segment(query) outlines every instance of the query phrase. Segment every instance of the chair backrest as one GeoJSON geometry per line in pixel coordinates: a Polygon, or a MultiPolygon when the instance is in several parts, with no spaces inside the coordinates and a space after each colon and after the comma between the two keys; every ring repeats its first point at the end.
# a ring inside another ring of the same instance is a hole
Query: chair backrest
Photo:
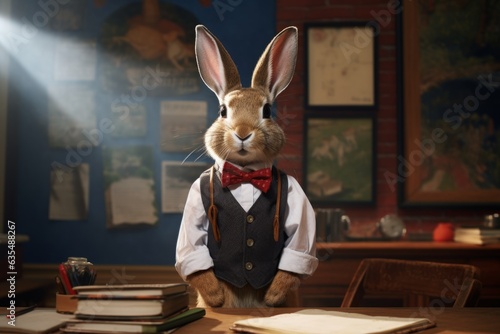
{"type": "Polygon", "coordinates": [[[360,263],[340,307],[357,307],[365,295],[384,294],[425,297],[424,305],[404,305],[408,306],[449,306],[458,307],[475,306],[479,298],[480,291],[482,286],[479,280],[479,270],[476,266],[461,264],[453,264],[419,261],[387,259],[365,259],[360,263]]]}

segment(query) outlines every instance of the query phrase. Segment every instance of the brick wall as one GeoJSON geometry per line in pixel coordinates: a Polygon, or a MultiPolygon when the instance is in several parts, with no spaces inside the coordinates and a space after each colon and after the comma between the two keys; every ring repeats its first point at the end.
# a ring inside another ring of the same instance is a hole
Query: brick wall
{"type": "Polygon", "coordinates": [[[289,25],[296,25],[299,29],[299,53],[295,76],[291,84],[278,100],[279,110],[288,141],[278,165],[302,182],[303,178],[303,131],[305,79],[303,26],[305,22],[327,21],[377,21],[381,28],[378,37],[378,91],[379,105],[376,111],[376,125],[377,129],[376,148],[377,173],[376,192],[376,204],[371,207],[344,207],[353,222],[353,229],[360,234],[369,234],[378,220],[387,213],[397,213],[406,221],[409,231],[431,231],[438,221],[468,222],[481,222],[483,215],[492,210],[464,210],[423,208],[400,210],[397,205],[397,193],[390,188],[383,177],[386,171],[396,174],[397,162],[397,62],[396,17],[390,12],[394,13],[393,0],[277,0],[277,32],[289,25]]]}

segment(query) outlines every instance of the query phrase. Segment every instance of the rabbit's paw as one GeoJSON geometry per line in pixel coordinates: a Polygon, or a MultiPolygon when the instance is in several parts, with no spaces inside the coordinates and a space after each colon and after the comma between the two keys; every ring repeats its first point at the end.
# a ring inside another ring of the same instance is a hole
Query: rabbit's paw
{"type": "Polygon", "coordinates": [[[192,274],[187,277],[188,282],[196,289],[203,299],[208,306],[213,307],[221,307],[224,303],[224,291],[222,286],[214,274],[212,268],[207,270],[199,271],[192,274]]]}
{"type": "Polygon", "coordinates": [[[300,280],[297,274],[292,273],[280,270],[279,269],[265,295],[264,300],[267,306],[279,306],[285,303],[287,294],[290,290],[298,288],[300,284],[300,280]]]}

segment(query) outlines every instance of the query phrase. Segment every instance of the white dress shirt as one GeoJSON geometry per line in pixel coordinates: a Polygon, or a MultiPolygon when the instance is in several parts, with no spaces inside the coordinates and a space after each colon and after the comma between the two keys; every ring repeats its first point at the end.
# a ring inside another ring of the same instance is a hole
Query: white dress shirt
{"type": "MultiPolygon", "coordinates": [[[[279,262],[278,269],[296,273],[304,277],[312,275],[317,268],[318,262],[315,246],[315,214],[311,205],[301,187],[294,177],[288,176],[288,193],[285,217],[284,231],[288,237],[285,241],[285,245],[279,262]]],[[[188,195],[178,237],[176,252],[176,270],[185,281],[187,276],[197,271],[209,269],[214,265],[207,246],[208,238],[207,232],[210,226],[202,201],[200,190],[200,179],[198,178],[192,185],[188,195]]],[[[231,193],[245,211],[249,210],[262,192],[249,183],[243,183],[238,185],[229,186],[231,193]]],[[[246,166],[244,170],[246,171],[269,167],[262,164],[258,164],[250,166],[246,166]]],[[[219,177],[224,161],[216,161],[217,176],[219,177]]]]}

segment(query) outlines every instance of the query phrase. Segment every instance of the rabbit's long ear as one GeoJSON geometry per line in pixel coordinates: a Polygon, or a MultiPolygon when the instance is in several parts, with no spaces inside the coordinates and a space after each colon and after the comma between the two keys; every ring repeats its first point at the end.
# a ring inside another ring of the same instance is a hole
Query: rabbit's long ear
{"type": "Polygon", "coordinates": [[[196,25],[196,34],[195,49],[197,62],[200,75],[205,84],[218,96],[220,101],[229,92],[235,89],[241,88],[241,83],[238,71],[232,59],[220,41],[202,25],[196,25]]]}
{"type": "Polygon", "coordinates": [[[269,44],[259,60],[253,73],[252,82],[252,87],[264,89],[267,93],[272,101],[288,86],[293,76],[297,57],[298,41],[298,32],[296,27],[287,27],[274,37],[274,38],[269,44]]]}

